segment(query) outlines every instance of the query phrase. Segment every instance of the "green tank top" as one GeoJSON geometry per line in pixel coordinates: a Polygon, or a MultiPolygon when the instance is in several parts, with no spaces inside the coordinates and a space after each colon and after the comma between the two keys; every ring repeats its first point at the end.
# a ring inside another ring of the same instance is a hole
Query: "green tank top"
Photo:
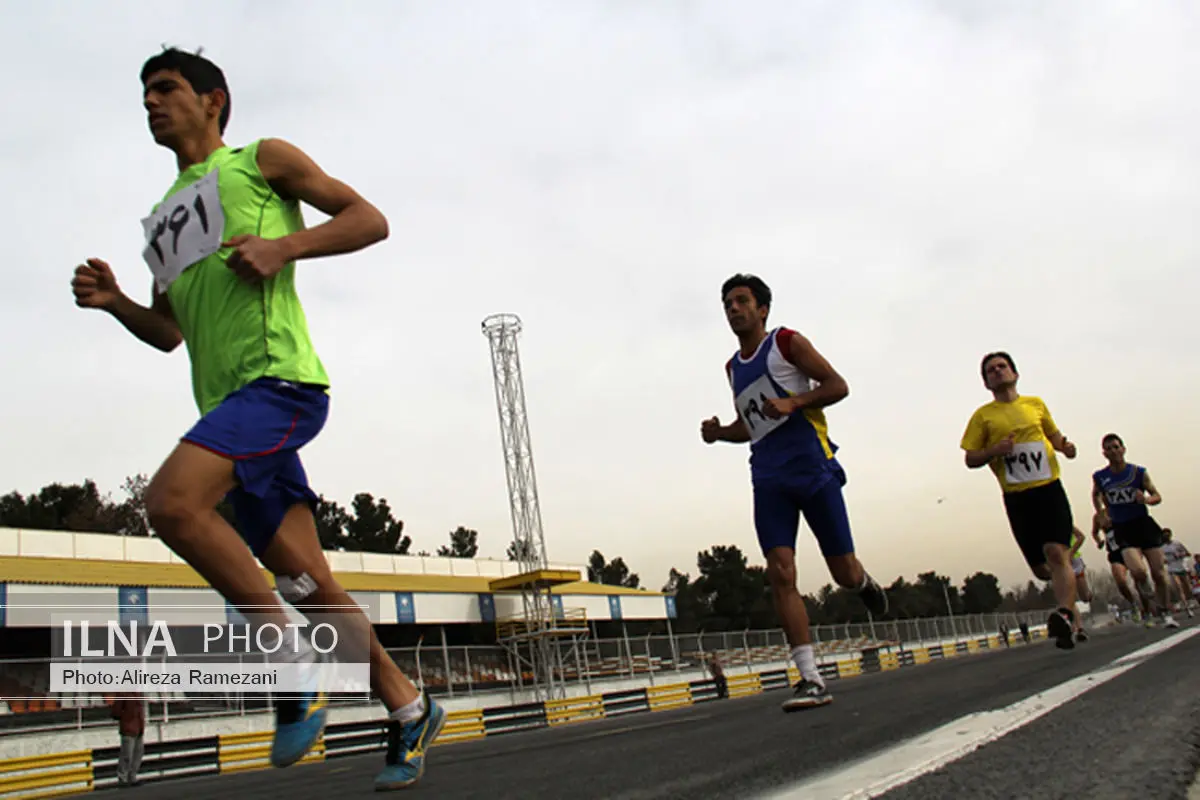
{"type": "Polygon", "coordinates": [[[1069,554],[1072,558],[1077,557],[1084,544],[1085,539],[1082,533],[1077,529],[1073,529],[1071,536],[1069,554]]]}
{"type": "Polygon", "coordinates": [[[328,387],[330,381],[311,341],[305,315],[295,287],[295,263],[291,263],[273,277],[255,286],[240,279],[224,263],[232,249],[219,247],[220,242],[245,234],[276,240],[305,227],[298,201],[282,199],[267,183],[257,165],[258,141],[243,148],[224,147],[182,172],[144,223],[147,234],[146,258],[156,276],[173,269],[162,265],[164,253],[177,259],[176,272],[165,291],[189,351],[194,398],[202,415],[219,405],[227,396],[259,378],[267,377],[328,387]]]}

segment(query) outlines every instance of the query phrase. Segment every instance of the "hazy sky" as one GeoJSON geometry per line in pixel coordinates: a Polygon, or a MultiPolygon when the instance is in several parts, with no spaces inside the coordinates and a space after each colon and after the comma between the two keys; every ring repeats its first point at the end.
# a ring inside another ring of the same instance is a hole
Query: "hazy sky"
{"type": "MultiPolygon", "coordinates": [[[[1197,143],[1200,12],[1179,2],[841,2],[355,3],[353,14],[320,2],[209,2],[203,13],[163,4],[4,3],[0,205],[9,249],[0,317],[5,356],[0,491],[91,478],[116,494],[123,475],[153,471],[195,417],[184,350],[167,357],[136,342],[107,316],[74,308],[68,285],[73,266],[91,255],[109,259],[127,292],[144,303],[150,290],[138,221],[175,178],[173,157],[152,143],[140,103],[139,66],[164,43],[204,48],[232,82],[231,144],[269,135],[291,140],[379,205],[391,221],[391,239],[363,254],[300,265],[298,279],[316,342],[335,385],[330,423],[304,456],[316,490],[345,503],[359,490],[387,497],[419,549],[435,550],[459,524],[480,530],[481,555],[501,557],[511,534],[489,352],[479,324],[488,313],[515,312],[525,320],[521,349],[544,524],[551,559],[582,562],[593,549],[624,558],[651,588],[661,586],[671,565],[694,572],[697,550],[735,542],[758,563],[745,447],[702,445],[700,419],[733,411],[722,367],[736,345],[720,311],[719,284],[736,270],[760,273],[777,293],[771,321],[804,331],[849,380],[851,396],[827,413],[850,480],[847,491],[859,554],[882,581],[932,568],[959,579],[978,569],[996,572],[1006,585],[1028,578],[991,472],[966,470],[958,442],[971,411],[989,399],[977,372],[980,355],[997,347],[1014,353],[1025,393],[1041,395],[1082,454],[1064,470],[1077,518],[1090,522],[1088,484],[1106,431],[1124,434],[1131,459],[1148,465],[1166,498],[1154,514],[1200,551],[1195,359],[1200,158],[1197,143]]],[[[829,579],[807,529],[798,546],[801,587],[810,591],[829,579]]]]}

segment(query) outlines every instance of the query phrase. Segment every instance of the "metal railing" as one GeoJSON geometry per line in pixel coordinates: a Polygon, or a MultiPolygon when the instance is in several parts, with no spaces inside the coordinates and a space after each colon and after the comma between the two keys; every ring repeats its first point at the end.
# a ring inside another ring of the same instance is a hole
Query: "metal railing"
{"type": "MultiPolygon", "coordinates": [[[[620,679],[641,679],[651,684],[679,680],[672,674],[702,668],[715,654],[728,675],[752,671],[766,664],[787,664],[790,649],[781,630],[773,629],[634,636],[600,639],[581,639],[558,646],[574,648],[569,658],[563,658],[562,682],[579,682],[590,693],[620,679]]],[[[509,651],[500,646],[449,646],[439,643],[388,650],[402,671],[434,695],[453,697],[485,694],[515,697],[534,677],[519,670],[509,651]]],[[[65,694],[49,692],[49,659],[0,661],[0,696],[10,713],[0,713],[0,735],[112,725],[108,709],[111,698],[102,693],[65,694]],[[20,697],[39,697],[32,701],[9,699],[20,697]]],[[[1035,627],[1045,621],[1045,611],[916,619],[857,624],[812,626],[812,637],[819,658],[827,659],[866,648],[897,650],[945,640],[997,634],[1004,623],[1012,636],[1018,636],[1021,621],[1035,627]]],[[[270,701],[234,695],[146,694],[149,724],[189,718],[236,716],[270,710],[270,701]]],[[[333,704],[351,706],[375,702],[367,695],[333,697],[333,704]]]]}

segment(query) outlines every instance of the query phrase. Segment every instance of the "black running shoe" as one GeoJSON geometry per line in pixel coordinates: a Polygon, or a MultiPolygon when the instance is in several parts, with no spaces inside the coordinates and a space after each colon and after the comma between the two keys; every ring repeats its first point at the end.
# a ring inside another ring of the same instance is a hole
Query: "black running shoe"
{"type": "Polygon", "coordinates": [[[1060,608],[1049,615],[1047,622],[1047,632],[1049,637],[1054,639],[1058,648],[1063,649],[1072,649],[1075,645],[1070,614],[1066,608],[1060,608]]]}
{"type": "Polygon", "coordinates": [[[886,592],[871,576],[867,575],[867,585],[859,591],[859,596],[866,607],[873,617],[882,618],[888,613],[889,604],[886,592]]]}
{"type": "Polygon", "coordinates": [[[1075,633],[1075,639],[1076,643],[1083,643],[1088,641],[1089,637],[1086,631],[1082,628],[1075,633]]]}
{"type": "Polygon", "coordinates": [[[783,702],[782,709],[786,712],[791,712],[828,704],[833,699],[826,687],[806,679],[802,678],[795,684],[793,696],[783,702]]]}

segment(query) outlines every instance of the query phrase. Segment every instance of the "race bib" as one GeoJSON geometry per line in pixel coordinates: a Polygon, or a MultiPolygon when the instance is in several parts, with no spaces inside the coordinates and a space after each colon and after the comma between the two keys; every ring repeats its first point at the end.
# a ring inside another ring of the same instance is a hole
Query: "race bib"
{"type": "Polygon", "coordinates": [[[1105,531],[1105,537],[1106,547],[1109,552],[1118,552],[1120,549],[1117,543],[1114,530],[1105,531]]]}
{"type": "Polygon", "coordinates": [[[203,178],[168,197],[154,213],[142,220],[146,244],[143,255],[155,279],[156,288],[163,293],[189,267],[217,251],[223,239],[225,220],[219,194],[218,171],[214,169],[203,178]]]}
{"type": "Polygon", "coordinates": [[[1137,488],[1130,486],[1124,486],[1105,490],[1104,494],[1107,500],[1110,505],[1127,505],[1136,503],[1136,498],[1137,488]]]}
{"type": "Polygon", "coordinates": [[[751,442],[756,442],[766,435],[786,422],[786,417],[775,419],[766,416],[765,407],[769,399],[777,399],[781,397],[767,376],[763,375],[748,386],[736,397],[735,404],[741,418],[749,431],[751,442]]]}
{"type": "Polygon", "coordinates": [[[1011,453],[1003,456],[1005,482],[1012,487],[1052,478],[1048,453],[1042,441],[1015,444],[1011,453]]]}

